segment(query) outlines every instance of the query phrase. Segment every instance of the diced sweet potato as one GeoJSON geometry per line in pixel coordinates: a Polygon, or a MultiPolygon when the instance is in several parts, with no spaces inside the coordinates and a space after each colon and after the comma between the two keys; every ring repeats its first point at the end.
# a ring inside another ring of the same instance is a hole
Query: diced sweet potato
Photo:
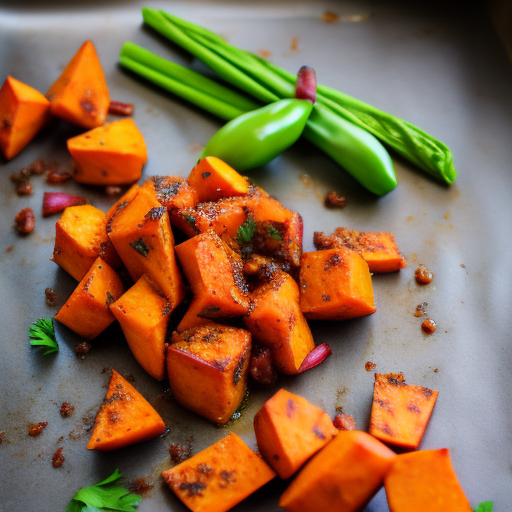
{"type": "Polygon", "coordinates": [[[167,367],[172,394],[181,405],[219,424],[227,423],[241,403],[246,392],[248,368],[250,359],[251,341],[250,333],[244,330],[215,324],[211,324],[172,335],[172,341],[167,351],[167,367]]]}
{"type": "Polygon", "coordinates": [[[275,474],[269,466],[257,455],[235,434],[232,433],[204,450],[178,465],[162,473],[164,481],[182,502],[191,510],[195,512],[225,512],[274,478],[275,474]]]}
{"type": "Polygon", "coordinates": [[[205,309],[204,301],[204,297],[197,297],[192,300],[186,312],[177,327],[177,331],[181,332],[182,331],[201,326],[210,324],[215,322],[214,320],[200,316],[205,309]]]}
{"type": "Polygon", "coordinates": [[[109,209],[105,215],[107,223],[109,223],[114,215],[115,215],[117,211],[128,205],[134,198],[137,194],[139,189],[139,184],[133,184],[109,209]]]}
{"type": "Polygon", "coordinates": [[[384,481],[388,504],[391,512],[429,512],[434,510],[456,512],[471,512],[472,509],[459,482],[451,462],[450,453],[447,448],[435,450],[423,450],[397,455],[384,481]]]}
{"type": "Polygon", "coordinates": [[[7,160],[13,159],[34,137],[49,119],[50,104],[43,94],[11,76],[8,76],[0,90],[0,148],[7,160]]]}
{"type": "Polygon", "coordinates": [[[91,205],[81,205],[66,208],[56,224],[56,231],[55,242],[52,260],[65,270],[73,277],[79,281],[85,276],[100,253],[101,244],[107,241],[105,214],[100,210],[91,205]]]}
{"type": "Polygon", "coordinates": [[[170,315],[170,304],[168,299],[156,289],[147,276],[143,274],[136,283],[115,302],[110,307],[111,311],[119,322],[131,351],[136,359],[147,372],[156,379],[161,380],[165,377],[165,342],[168,322],[170,315]]]}
{"type": "Polygon", "coordinates": [[[299,290],[297,284],[291,276],[281,271],[276,271],[268,282],[256,288],[252,293],[254,304],[248,315],[244,318],[244,322],[254,338],[264,345],[270,348],[276,369],[285,374],[296,374],[305,358],[315,347],[313,338],[306,320],[301,312],[299,304],[299,290]]]}
{"type": "Polygon", "coordinates": [[[307,463],[281,497],[279,504],[290,512],[357,512],[370,500],[380,487],[396,456],[388,447],[365,432],[359,431],[340,431],[332,441],[328,444],[307,463]]]}
{"type": "Polygon", "coordinates": [[[147,153],[144,138],[132,119],[127,118],[98,127],[78,136],[68,139],[67,144],[68,149],[75,162],[75,173],[72,177],[78,182],[93,185],[120,185],[133,183],[140,178],[143,166],[147,160],[147,153]]]}
{"type": "Polygon", "coordinates": [[[402,374],[375,374],[374,391],[369,433],[384,442],[410,449],[417,449],[422,438],[438,396],[438,392],[421,386],[406,385],[402,374]]]}
{"type": "Polygon", "coordinates": [[[349,249],[342,247],[339,248],[303,253],[300,272],[300,307],[307,319],[338,320],[360,317],[376,312],[371,276],[367,264],[360,255],[349,249]]]}
{"type": "Polygon", "coordinates": [[[162,433],[166,427],[164,422],[158,413],[134,387],[116,371],[113,369],[109,386],[104,400],[97,414],[91,437],[87,445],[87,449],[94,450],[108,451],[120,448],[150,439],[162,433]]]}
{"type": "Polygon", "coordinates": [[[161,205],[167,207],[171,215],[171,224],[173,214],[180,210],[187,208],[193,208],[197,205],[198,201],[197,193],[195,189],[191,187],[185,178],[180,176],[152,176],[144,183],[143,187],[150,187],[154,189],[157,197],[161,205]]]}
{"type": "Polygon", "coordinates": [[[260,453],[281,478],[286,479],[292,475],[313,455],[327,444],[338,432],[328,414],[302,397],[289,392],[281,388],[272,398],[267,401],[254,417],[254,429],[260,453]]]}
{"type": "Polygon", "coordinates": [[[56,116],[81,127],[90,129],[100,126],[105,122],[109,106],[110,99],[107,85],[101,64],[92,41],[86,41],[69,62],[58,79],[54,83],[47,92],[46,96],[50,102],[51,113],[56,116]]]}
{"type": "Polygon", "coordinates": [[[161,206],[156,197],[155,192],[147,188],[140,188],[133,199],[124,208],[119,208],[108,224],[108,235],[133,280],[136,281],[145,273],[164,295],[170,300],[171,311],[184,299],[184,286],[177,264],[174,251],[174,240],[170,225],[167,209],[161,206]]]}
{"type": "Polygon", "coordinates": [[[393,234],[388,232],[361,232],[340,227],[335,229],[333,235],[326,235],[322,232],[314,232],[314,243],[317,249],[321,250],[341,247],[345,247],[353,250],[360,254],[368,264],[370,272],[377,272],[382,273],[396,271],[406,267],[406,261],[399,251],[393,234]]]}
{"type": "Polygon", "coordinates": [[[196,190],[199,202],[215,201],[223,197],[246,195],[249,191],[249,185],[248,180],[227,164],[218,158],[213,156],[209,156],[200,160],[192,170],[188,178],[188,183],[196,190]]]}
{"type": "Polygon", "coordinates": [[[70,297],[55,316],[55,319],[62,323],[79,335],[89,339],[95,338],[115,320],[109,306],[123,294],[123,285],[117,274],[108,264],[98,257],[70,297]]]}

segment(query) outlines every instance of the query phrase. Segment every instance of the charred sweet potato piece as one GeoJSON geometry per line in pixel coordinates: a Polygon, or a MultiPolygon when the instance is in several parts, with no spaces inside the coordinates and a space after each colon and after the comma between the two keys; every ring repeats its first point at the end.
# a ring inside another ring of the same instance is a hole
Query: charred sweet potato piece
{"type": "Polygon", "coordinates": [[[300,309],[298,285],[291,276],[281,271],[276,271],[269,282],[263,284],[255,289],[252,294],[254,303],[249,314],[244,318],[244,322],[251,333],[260,343],[270,348],[275,368],[284,374],[296,374],[305,358],[315,347],[313,338],[306,320],[300,309]]]}
{"type": "Polygon", "coordinates": [[[167,351],[167,367],[172,394],[181,405],[219,424],[227,423],[241,403],[246,392],[247,378],[251,347],[251,336],[247,330],[211,324],[178,333],[173,333],[171,343],[167,351]]]}
{"type": "Polygon", "coordinates": [[[421,386],[407,385],[402,374],[375,374],[374,391],[369,433],[384,442],[410,449],[417,449],[422,438],[438,396],[438,392],[421,386]]]}
{"type": "Polygon", "coordinates": [[[186,312],[177,327],[177,331],[181,332],[182,331],[209,324],[216,323],[214,320],[200,316],[204,311],[207,306],[205,306],[204,299],[203,297],[197,297],[193,298],[186,312]]]}
{"type": "Polygon", "coordinates": [[[76,53],[67,65],[60,76],[47,91],[46,96],[50,102],[50,108],[52,114],[78,126],[89,129],[101,126],[106,118],[110,101],[108,89],[102,67],[94,46],[91,41],[86,41],[76,53]]]}
{"type": "Polygon", "coordinates": [[[471,512],[470,504],[459,482],[451,462],[449,449],[443,448],[436,450],[422,450],[414,452],[401,454],[396,457],[384,481],[388,504],[391,512],[425,512],[435,510],[444,510],[452,512],[471,512]]]}
{"type": "Polygon", "coordinates": [[[223,197],[227,197],[244,195],[249,192],[249,185],[248,180],[227,164],[218,158],[213,156],[209,156],[200,160],[192,170],[188,178],[188,183],[196,190],[199,202],[215,201],[223,197]]]}
{"type": "Polygon", "coordinates": [[[72,294],[56,315],[55,319],[62,323],[79,335],[89,339],[95,338],[115,320],[109,306],[123,294],[123,285],[117,274],[108,264],[98,257],[72,294]]]}
{"type": "Polygon", "coordinates": [[[99,255],[101,244],[107,241],[105,214],[100,210],[91,205],[81,205],[66,208],[56,224],[56,231],[55,242],[52,260],[65,270],[73,277],[79,281],[83,278],[99,255]]]}
{"type": "Polygon", "coordinates": [[[380,487],[396,456],[387,446],[363,431],[340,431],[328,444],[307,463],[281,497],[279,505],[291,512],[354,512],[360,510],[370,500],[380,487]]]}
{"type": "Polygon", "coordinates": [[[356,252],[343,247],[339,248],[303,253],[300,271],[300,307],[307,319],[338,320],[354,318],[371,314],[376,311],[371,277],[367,263],[356,252]]]}
{"type": "Polygon", "coordinates": [[[112,450],[150,439],[162,433],[165,429],[165,423],[157,412],[133,386],[117,372],[113,369],[111,378],[105,398],[96,416],[94,427],[89,441],[86,448],[104,451],[112,450]]]}
{"type": "Polygon", "coordinates": [[[188,208],[194,208],[198,202],[198,196],[196,190],[190,186],[186,179],[180,176],[151,176],[143,185],[143,187],[150,187],[155,190],[156,196],[162,206],[167,207],[171,216],[171,224],[173,214],[180,210],[188,208]]]}
{"type": "Polygon", "coordinates": [[[34,137],[49,119],[50,102],[36,89],[8,75],[0,90],[0,148],[7,160],[13,159],[34,137]]]}
{"type": "Polygon", "coordinates": [[[129,347],[136,359],[147,372],[156,379],[161,380],[165,378],[165,342],[168,322],[170,315],[170,302],[163,294],[156,289],[147,276],[143,274],[139,280],[115,302],[109,307],[120,324],[129,347]]]}
{"type": "Polygon", "coordinates": [[[273,397],[269,399],[254,417],[254,429],[259,451],[265,459],[281,478],[286,479],[292,475],[313,455],[327,444],[338,432],[328,414],[302,397],[289,392],[281,388],[273,397]]]}
{"type": "Polygon", "coordinates": [[[189,509],[195,512],[225,512],[274,478],[275,474],[269,466],[257,455],[233,432],[229,435],[197,454],[178,465],[162,473],[162,477],[168,486],[189,509]]]}
{"type": "Polygon", "coordinates": [[[129,204],[134,198],[137,194],[139,189],[140,188],[138,184],[133,184],[109,209],[105,215],[107,223],[109,223],[114,215],[115,215],[117,211],[123,208],[129,204]]]}
{"type": "Polygon", "coordinates": [[[159,290],[169,299],[171,311],[184,299],[184,285],[176,262],[174,250],[174,240],[170,225],[167,209],[161,206],[156,197],[155,192],[147,188],[140,188],[133,199],[125,206],[117,210],[108,225],[108,235],[133,280],[137,281],[145,272],[159,290]]]}
{"type": "Polygon", "coordinates": [[[388,232],[360,232],[340,227],[335,229],[332,235],[326,235],[322,232],[314,232],[314,243],[317,249],[321,250],[341,247],[345,247],[353,250],[360,254],[368,264],[370,272],[376,272],[380,273],[396,271],[406,267],[406,261],[399,251],[393,234],[388,232]]]}

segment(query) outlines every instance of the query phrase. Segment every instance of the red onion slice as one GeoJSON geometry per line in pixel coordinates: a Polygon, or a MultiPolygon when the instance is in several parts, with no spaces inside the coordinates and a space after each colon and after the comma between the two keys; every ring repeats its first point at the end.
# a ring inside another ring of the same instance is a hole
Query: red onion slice
{"type": "Polygon", "coordinates": [[[316,89],[317,85],[316,76],[314,69],[308,66],[302,66],[299,71],[297,75],[296,86],[296,90],[295,97],[298,99],[305,99],[315,103],[316,97],[316,89]]]}
{"type": "Polygon", "coordinates": [[[88,202],[84,197],[72,195],[61,192],[45,192],[43,198],[42,215],[45,217],[61,211],[70,206],[82,205],[88,202]]]}
{"type": "Polygon", "coordinates": [[[306,357],[303,361],[297,373],[301,373],[316,366],[325,360],[328,356],[332,354],[331,350],[327,343],[324,343],[314,348],[306,357]]]}

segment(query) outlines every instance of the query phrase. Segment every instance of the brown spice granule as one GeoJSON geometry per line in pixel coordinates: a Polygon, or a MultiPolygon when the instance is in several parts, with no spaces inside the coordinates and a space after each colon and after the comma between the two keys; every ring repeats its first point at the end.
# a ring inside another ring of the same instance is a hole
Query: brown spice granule
{"type": "Polygon", "coordinates": [[[342,196],[335,191],[331,191],[329,192],[328,192],[325,198],[325,205],[330,208],[342,208],[344,207],[346,202],[346,197],[342,196]]]}
{"type": "Polygon", "coordinates": [[[70,417],[73,414],[74,410],[74,406],[67,402],[63,402],[60,409],[60,413],[61,417],[66,418],[70,417]]]}
{"type": "Polygon", "coordinates": [[[49,423],[45,421],[37,423],[31,424],[30,424],[28,428],[28,435],[32,437],[34,437],[39,436],[49,423]]]}
{"type": "Polygon", "coordinates": [[[16,215],[15,220],[15,226],[18,232],[23,234],[27,234],[33,231],[35,227],[35,217],[32,209],[27,207],[23,209],[16,215]]]}
{"type": "Polygon", "coordinates": [[[128,116],[133,115],[134,111],[134,104],[117,101],[110,101],[108,112],[109,114],[119,116],[128,116]]]}
{"type": "Polygon", "coordinates": [[[174,464],[178,464],[191,457],[192,453],[192,448],[190,443],[186,445],[181,445],[176,443],[172,443],[169,447],[169,452],[171,460],[174,464]]]}
{"type": "Polygon", "coordinates": [[[51,306],[50,307],[55,305],[56,298],[56,294],[53,288],[49,287],[48,286],[45,290],[45,294],[46,302],[47,306],[51,306]]]}
{"type": "Polygon", "coordinates": [[[3,443],[5,434],[5,431],[0,431],[0,446],[3,443]]]}
{"type": "Polygon", "coordinates": [[[422,323],[421,328],[424,333],[429,335],[434,333],[437,327],[437,324],[433,319],[429,318],[422,323]]]}
{"type": "Polygon", "coordinates": [[[370,361],[367,361],[365,364],[365,369],[368,373],[369,372],[375,369],[377,365],[374,363],[370,361]]]}
{"type": "Polygon", "coordinates": [[[65,460],[65,457],[62,455],[63,447],[59,447],[55,452],[52,458],[52,466],[55,468],[61,467],[65,460]]]}
{"type": "Polygon", "coordinates": [[[347,414],[343,413],[339,413],[334,417],[333,422],[334,427],[340,430],[356,430],[356,425],[355,421],[353,417],[347,414]]]}
{"type": "Polygon", "coordinates": [[[429,270],[422,264],[420,264],[419,269],[418,267],[415,271],[415,279],[418,284],[422,285],[426,285],[430,283],[432,281],[433,277],[433,273],[429,270]]]}
{"type": "Polygon", "coordinates": [[[327,23],[334,23],[338,21],[339,21],[339,16],[336,14],[330,11],[325,11],[320,17],[321,20],[327,23]]]}
{"type": "Polygon", "coordinates": [[[128,486],[130,492],[137,494],[144,497],[154,488],[155,484],[152,482],[148,482],[143,478],[140,478],[132,480],[128,486]]]}
{"type": "Polygon", "coordinates": [[[68,172],[63,172],[63,173],[51,171],[46,175],[46,183],[51,184],[59,184],[68,181],[72,176],[72,174],[68,172]]]}
{"type": "Polygon", "coordinates": [[[415,312],[414,315],[416,317],[420,317],[426,314],[426,306],[428,306],[428,303],[424,301],[416,306],[415,312]]]}
{"type": "Polygon", "coordinates": [[[75,348],[75,354],[82,359],[85,359],[85,357],[89,352],[90,351],[92,346],[89,342],[84,340],[77,344],[75,348]]]}

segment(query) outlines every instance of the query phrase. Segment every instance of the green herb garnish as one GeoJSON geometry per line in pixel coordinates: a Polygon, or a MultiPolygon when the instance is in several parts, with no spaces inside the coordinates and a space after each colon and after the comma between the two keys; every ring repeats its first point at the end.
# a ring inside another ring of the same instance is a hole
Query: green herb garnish
{"type": "Polygon", "coordinates": [[[144,242],[142,238],[140,238],[137,240],[132,242],[131,241],[129,245],[144,257],[146,257],[150,250],[144,242]]]}
{"type": "Polygon", "coordinates": [[[66,508],[66,512],[92,512],[111,511],[134,512],[137,508],[141,500],[141,496],[130,492],[124,485],[124,479],[120,472],[116,469],[113,474],[101,482],[92,486],[83,488],[77,492],[66,508]]]}
{"type": "Polygon", "coordinates": [[[282,240],[283,238],[281,234],[278,229],[274,226],[269,224],[266,228],[266,234],[273,239],[278,240],[282,240]]]}
{"type": "Polygon", "coordinates": [[[493,506],[493,502],[491,501],[486,501],[481,503],[480,503],[476,509],[474,509],[474,512],[492,512],[493,506]]]}
{"type": "Polygon", "coordinates": [[[238,229],[236,239],[239,244],[250,243],[255,233],[257,226],[256,221],[252,217],[248,217],[244,222],[238,229]]]}
{"type": "Polygon", "coordinates": [[[58,352],[59,348],[55,335],[52,318],[41,318],[29,326],[29,330],[30,344],[36,346],[43,346],[47,347],[43,354],[45,355],[58,352]]]}

